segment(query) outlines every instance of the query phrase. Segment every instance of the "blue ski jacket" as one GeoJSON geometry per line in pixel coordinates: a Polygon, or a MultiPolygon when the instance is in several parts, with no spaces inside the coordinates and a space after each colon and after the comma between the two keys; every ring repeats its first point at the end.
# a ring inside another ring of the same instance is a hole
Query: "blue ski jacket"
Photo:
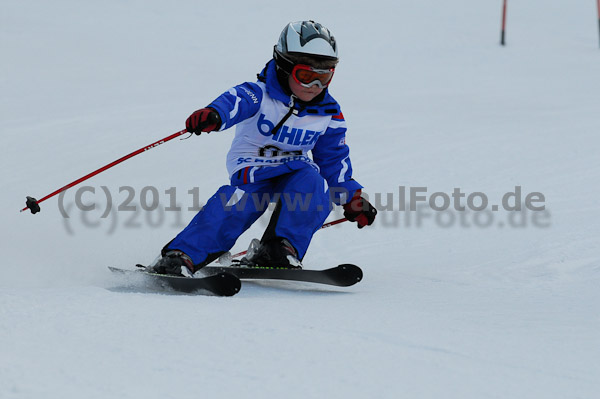
{"type": "Polygon", "coordinates": [[[233,87],[218,97],[208,106],[218,112],[222,122],[219,130],[224,130],[236,125],[236,133],[227,157],[227,168],[231,178],[244,169],[244,176],[268,176],[270,173],[255,173],[264,168],[285,165],[292,167],[301,163],[310,165],[318,170],[329,186],[334,203],[343,204],[349,201],[353,193],[363,187],[352,178],[352,166],[349,155],[349,149],[345,141],[347,126],[339,105],[327,90],[310,103],[300,101],[294,96],[285,93],[277,78],[275,62],[271,59],[258,76],[258,82],[246,82],[233,87]]]}

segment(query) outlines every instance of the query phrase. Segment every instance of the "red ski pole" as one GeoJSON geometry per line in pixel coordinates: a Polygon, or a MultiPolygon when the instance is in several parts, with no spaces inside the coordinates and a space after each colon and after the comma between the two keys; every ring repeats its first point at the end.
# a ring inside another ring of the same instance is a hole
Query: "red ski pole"
{"type": "MultiPolygon", "coordinates": [[[[327,223],[326,223],[322,226],[319,228],[322,229],[327,228],[333,226],[347,221],[349,219],[344,218],[340,218],[342,219],[335,220],[331,222],[327,223]]],[[[231,259],[237,258],[244,255],[249,251],[246,250],[235,254],[231,256],[231,259]]]]}
{"type": "Polygon", "coordinates": [[[504,46],[505,44],[505,36],[506,20],[507,0],[503,0],[502,22],[501,31],[501,45],[504,46]]]}
{"type": "Polygon", "coordinates": [[[32,215],[40,211],[39,203],[40,203],[96,175],[143,152],[147,151],[175,138],[188,132],[185,129],[180,131],[162,139],[135,151],[92,172],[68,184],[38,200],[29,196],[26,197],[26,207],[20,210],[20,213],[30,208],[32,215]]]}

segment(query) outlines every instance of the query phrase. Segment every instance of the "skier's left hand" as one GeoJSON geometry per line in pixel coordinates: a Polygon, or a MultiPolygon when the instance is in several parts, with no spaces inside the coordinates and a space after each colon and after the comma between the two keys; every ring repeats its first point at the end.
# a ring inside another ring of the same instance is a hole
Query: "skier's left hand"
{"type": "Polygon", "coordinates": [[[343,205],[344,211],[344,216],[350,221],[356,222],[359,229],[372,224],[375,219],[377,212],[376,208],[369,203],[365,198],[361,197],[361,192],[359,189],[347,204],[343,205]]]}

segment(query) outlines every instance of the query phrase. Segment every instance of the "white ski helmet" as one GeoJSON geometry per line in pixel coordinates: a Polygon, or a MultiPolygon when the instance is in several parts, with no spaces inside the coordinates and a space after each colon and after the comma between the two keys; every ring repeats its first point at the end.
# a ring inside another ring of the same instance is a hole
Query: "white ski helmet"
{"type": "Polygon", "coordinates": [[[278,67],[289,73],[295,64],[311,61],[311,65],[317,67],[335,67],[338,62],[338,51],[337,44],[335,39],[329,30],[319,23],[311,20],[292,22],[285,27],[281,33],[278,41],[274,48],[274,58],[278,67]]]}

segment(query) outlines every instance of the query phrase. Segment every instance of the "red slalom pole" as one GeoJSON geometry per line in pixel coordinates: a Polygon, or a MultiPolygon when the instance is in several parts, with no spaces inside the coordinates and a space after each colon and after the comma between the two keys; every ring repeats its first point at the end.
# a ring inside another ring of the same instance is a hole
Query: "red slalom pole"
{"type": "Polygon", "coordinates": [[[597,4],[598,18],[599,34],[599,39],[600,37],[600,0],[597,0],[597,4]]]}
{"type": "MultiPolygon", "coordinates": [[[[330,227],[347,221],[349,220],[345,218],[340,218],[342,219],[335,220],[331,222],[327,223],[326,223],[322,226],[321,226],[319,230],[322,229],[330,227]]],[[[231,259],[234,259],[244,255],[249,251],[246,250],[235,254],[231,256],[231,259]]]]}
{"type": "MultiPolygon", "coordinates": [[[[505,39],[506,21],[507,1],[508,0],[503,0],[502,22],[501,29],[501,45],[504,46],[505,44],[505,39]]],[[[600,0],[598,0],[598,1],[600,5],[600,0]]]]}
{"type": "Polygon", "coordinates": [[[33,215],[41,210],[38,204],[84,181],[116,165],[141,153],[149,150],[188,132],[185,129],[180,131],[144,147],[137,150],[90,173],[68,184],[38,200],[27,195],[26,207],[20,210],[20,212],[30,209],[33,215]]]}

